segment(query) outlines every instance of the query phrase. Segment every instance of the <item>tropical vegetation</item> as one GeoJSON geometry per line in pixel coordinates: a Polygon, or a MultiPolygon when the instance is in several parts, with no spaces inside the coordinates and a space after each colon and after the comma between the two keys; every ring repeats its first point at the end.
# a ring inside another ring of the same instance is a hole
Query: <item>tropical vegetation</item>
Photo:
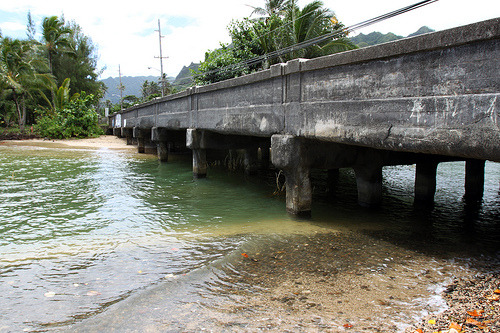
{"type": "Polygon", "coordinates": [[[16,127],[23,134],[27,125],[35,125],[30,128],[36,130],[40,135],[52,137],[77,137],[97,135],[103,132],[98,127],[98,112],[99,102],[106,88],[98,79],[101,71],[97,69],[97,48],[89,37],[84,35],[79,25],[74,22],[65,22],[63,17],[52,16],[43,18],[39,40],[37,40],[36,25],[28,12],[27,39],[14,39],[0,34],[0,126],[5,128],[16,127]],[[70,96],[70,90],[77,93],[70,96]]]}
{"type": "Polygon", "coordinates": [[[195,75],[195,84],[207,84],[235,77],[267,68],[275,63],[284,62],[296,58],[314,58],[356,48],[356,45],[349,40],[344,25],[339,22],[335,16],[334,12],[324,6],[323,2],[315,0],[301,8],[297,5],[297,0],[266,0],[264,7],[254,7],[250,17],[232,21],[227,28],[232,42],[227,44],[221,43],[220,48],[206,52],[205,59],[200,65],[195,75]],[[252,18],[255,14],[260,16],[252,18]]]}

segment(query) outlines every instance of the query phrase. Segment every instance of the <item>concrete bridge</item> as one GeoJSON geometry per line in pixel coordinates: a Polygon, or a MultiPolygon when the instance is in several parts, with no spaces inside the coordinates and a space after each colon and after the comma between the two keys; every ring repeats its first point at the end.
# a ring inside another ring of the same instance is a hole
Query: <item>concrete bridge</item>
{"type": "Polygon", "coordinates": [[[110,117],[114,134],[137,141],[139,153],[154,144],[160,160],[168,160],[168,150],[178,143],[192,149],[194,177],[206,176],[207,149],[245,149],[245,170],[251,174],[258,166],[258,159],[270,159],[273,165],[284,172],[286,179],[286,208],[291,214],[306,215],[311,211],[312,196],[310,173],[311,168],[328,169],[333,180],[339,168],[353,168],[356,176],[359,203],[366,206],[380,205],[382,188],[382,167],[389,165],[416,164],[415,201],[432,201],[436,188],[436,169],[439,162],[454,160],[466,160],[466,197],[481,197],[483,189],[485,160],[500,162],[500,18],[465,26],[310,60],[298,59],[273,66],[268,70],[205,86],[189,88],[185,91],[127,109],[110,117]]]}

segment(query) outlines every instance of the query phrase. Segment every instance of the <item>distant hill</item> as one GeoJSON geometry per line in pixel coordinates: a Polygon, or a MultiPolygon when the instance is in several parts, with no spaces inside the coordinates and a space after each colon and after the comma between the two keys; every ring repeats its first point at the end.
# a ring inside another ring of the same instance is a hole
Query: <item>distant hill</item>
{"type": "Polygon", "coordinates": [[[192,75],[191,70],[197,71],[200,64],[198,63],[191,63],[188,67],[184,66],[179,73],[175,79],[172,84],[178,91],[181,91],[185,89],[190,86],[191,86],[192,82],[192,75]]]}
{"type": "Polygon", "coordinates": [[[432,32],[436,31],[426,26],[422,26],[421,28],[414,33],[408,35],[407,37],[412,37],[423,34],[431,32],[432,32]]]}
{"type": "MultiPolygon", "coordinates": [[[[146,80],[158,82],[160,76],[138,76],[134,77],[130,76],[124,76],[120,79],[125,88],[123,92],[123,97],[130,95],[134,95],[141,98],[141,87],[146,80]]],[[[167,77],[167,79],[177,91],[182,91],[191,85],[192,82],[190,69],[197,70],[200,63],[191,63],[188,67],[184,66],[177,76],[175,78],[171,77],[167,77]]],[[[118,89],[120,81],[119,77],[111,77],[99,81],[104,83],[108,89],[103,99],[104,100],[109,100],[114,104],[120,102],[120,92],[118,89]]]]}
{"type": "MultiPolygon", "coordinates": [[[[364,47],[374,45],[401,39],[406,37],[398,35],[391,32],[387,33],[388,34],[383,34],[379,32],[373,32],[366,35],[362,33],[354,37],[350,38],[352,42],[356,44],[359,47],[364,47]]],[[[407,37],[411,37],[426,33],[435,31],[426,26],[423,26],[417,31],[407,36],[407,37]]]]}
{"type": "MultiPolygon", "coordinates": [[[[123,92],[123,97],[130,95],[141,96],[141,87],[145,80],[152,81],[158,81],[160,76],[138,76],[134,77],[130,76],[124,76],[120,79],[125,88],[123,92]]],[[[120,100],[120,92],[118,89],[120,82],[119,77],[110,77],[99,81],[104,83],[108,89],[103,99],[106,100],[110,99],[112,103],[118,103],[120,100]]],[[[174,79],[171,77],[166,78],[170,81],[174,79]]]]}

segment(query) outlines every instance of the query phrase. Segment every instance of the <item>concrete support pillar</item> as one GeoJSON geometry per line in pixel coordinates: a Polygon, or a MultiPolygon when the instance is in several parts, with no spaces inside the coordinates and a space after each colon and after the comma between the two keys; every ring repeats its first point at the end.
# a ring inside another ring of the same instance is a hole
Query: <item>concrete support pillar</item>
{"type": "Polygon", "coordinates": [[[158,159],[161,162],[168,162],[168,155],[169,151],[168,146],[168,132],[166,128],[161,128],[153,127],[151,130],[151,141],[156,143],[156,148],[158,159]]]}
{"type": "Polygon", "coordinates": [[[374,163],[374,164],[359,166],[354,167],[356,178],[358,194],[358,202],[361,206],[366,207],[376,207],[380,205],[382,200],[382,166],[374,163]]]}
{"type": "Polygon", "coordinates": [[[252,175],[257,173],[258,167],[258,152],[257,148],[247,148],[246,150],[245,148],[244,161],[244,165],[245,173],[248,175],[252,175]]]}
{"type": "Polygon", "coordinates": [[[414,201],[417,202],[430,203],[434,201],[434,197],[436,190],[436,178],[438,162],[434,161],[427,161],[423,162],[418,162],[416,165],[415,183],[414,190],[414,201]]]}
{"type": "Polygon", "coordinates": [[[137,138],[138,148],[138,153],[145,153],[145,139],[143,138],[137,138]]]}
{"type": "Polygon", "coordinates": [[[127,145],[132,145],[133,143],[133,129],[131,128],[121,128],[121,137],[125,137],[127,141],[127,145]]]}
{"type": "Polygon", "coordinates": [[[290,168],[284,171],[286,179],[286,205],[287,211],[291,214],[299,216],[311,216],[312,196],[312,190],[310,178],[310,168],[304,165],[298,165],[294,168],[290,168]]]}
{"type": "Polygon", "coordinates": [[[206,149],[193,149],[193,177],[198,179],[202,178],[206,178],[207,172],[207,170],[206,149]]]}
{"type": "Polygon", "coordinates": [[[168,162],[168,146],[167,142],[163,141],[158,141],[157,144],[157,150],[158,160],[161,162],[168,162]]]}
{"type": "Polygon", "coordinates": [[[477,200],[483,198],[484,189],[485,167],[485,160],[480,160],[471,159],[466,161],[465,190],[465,198],[470,199],[477,200]]]}
{"type": "Polygon", "coordinates": [[[310,168],[307,153],[307,148],[301,139],[288,135],[273,135],[271,141],[272,155],[271,153],[272,162],[276,167],[283,170],[286,180],[286,208],[289,213],[298,216],[308,216],[311,214],[312,196],[312,191],[310,177],[310,168]]]}
{"type": "Polygon", "coordinates": [[[138,149],[138,153],[145,153],[145,137],[144,132],[141,128],[137,127],[134,127],[133,130],[133,137],[137,139],[138,149]]]}
{"type": "Polygon", "coordinates": [[[266,169],[269,167],[270,159],[270,144],[268,143],[261,143],[260,148],[260,163],[259,167],[262,169],[266,169]]]}
{"type": "Polygon", "coordinates": [[[327,181],[329,194],[330,196],[334,196],[336,192],[336,188],[337,188],[340,176],[340,171],[337,167],[337,169],[330,169],[328,170],[327,181]]]}
{"type": "Polygon", "coordinates": [[[206,147],[203,131],[194,129],[187,129],[186,136],[186,146],[192,150],[193,158],[193,174],[194,178],[205,178],[207,173],[206,147]]]}

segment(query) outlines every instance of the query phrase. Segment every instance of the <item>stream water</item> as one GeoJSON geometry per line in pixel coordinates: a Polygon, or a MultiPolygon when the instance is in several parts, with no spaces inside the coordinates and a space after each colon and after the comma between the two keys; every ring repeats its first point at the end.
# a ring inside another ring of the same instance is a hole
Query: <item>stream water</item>
{"type": "Polygon", "coordinates": [[[0,332],[41,331],[138,331],[166,332],[191,331],[249,331],[275,329],[281,331],[343,331],[346,324],[363,331],[401,331],[426,314],[442,310],[446,305],[438,293],[455,277],[498,268],[498,255],[500,248],[500,165],[495,163],[486,163],[485,193],[482,202],[470,203],[463,200],[464,162],[443,163],[439,166],[436,199],[433,207],[414,207],[413,202],[414,165],[384,168],[384,193],[382,209],[362,210],[356,203],[356,187],[352,170],[341,170],[339,186],[334,197],[326,190],[324,175],[320,172],[314,174],[313,217],[307,220],[296,220],[285,213],[284,194],[273,195],[277,188],[274,173],[247,178],[242,172],[230,172],[221,167],[210,167],[207,179],[193,181],[190,155],[171,156],[169,163],[159,164],[155,156],[108,149],[68,149],[4,144],[0,148],[0,332]]]}

